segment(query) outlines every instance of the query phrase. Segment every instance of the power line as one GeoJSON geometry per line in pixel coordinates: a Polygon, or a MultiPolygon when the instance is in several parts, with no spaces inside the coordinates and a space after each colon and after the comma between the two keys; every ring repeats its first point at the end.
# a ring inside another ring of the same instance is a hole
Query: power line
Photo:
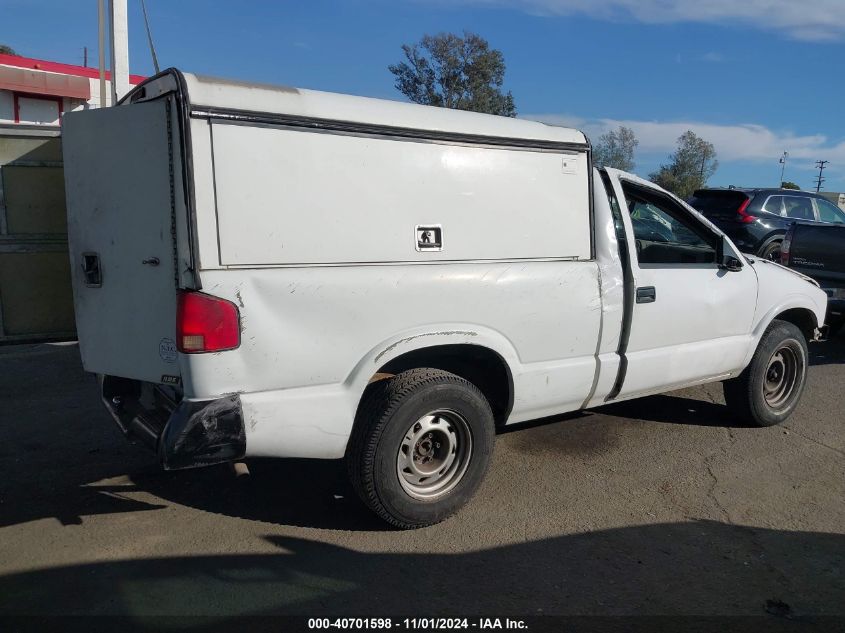
{"type": "Polygon", "coordinates": [[[828,160],[818,160],[815,165],[819,170],[819,174],[816,179],[816,193],[820,192],[821,186],[826,180],[823,176],[823,172],[829,162],[828,160]]]}

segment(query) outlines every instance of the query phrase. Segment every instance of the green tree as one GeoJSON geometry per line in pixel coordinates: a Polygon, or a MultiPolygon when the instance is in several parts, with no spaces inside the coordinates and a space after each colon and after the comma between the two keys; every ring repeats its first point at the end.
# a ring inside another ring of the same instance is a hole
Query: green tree
{"type": "Polygon", "coordinates": [[[17,54],[14,49],[9,46],[4,44],[0,44],[0,54],[11,55],[17,55],[17,54]]]}
{"type": "Polygon", "coordinates": [[[504,93],[502,89],[505,72],[505,64],[502,52],[491,48],[485,39],[475,34],[464,31],[463,37],[450,33],[423,36],[419,43],[412,45],[402,45],[405,61],[387,67],[395,77],[395,87],[414,103],[516,117],[516,107],[510,91],[504,93]]]}
{"type": "Polygon", "coordinates": [[[610,167],[630,172],[634,170],[634,152],[639,143],[632,129],[619,125],[618,129],[610,131],[600,136],[594,148],[594,162],[598,165],[605,167],[610,167]]]}
{"type": "Polygon", "coordinates": [[[800,190],[800,186],[795,183],[791,181],[783,181],[781,184],[781,188],[785,189],[800,190]]]}
{"type": "Polygon", "coordinates": [[[658,171],[652,173],[649,177],[653,182],[684,199],[688,199],[695,190],[705,186],[708,180],[716,171],[718,167],[718,163],[714,146],[691,131],[687,131],[679,137],[676,151],[669,158],[669,163],[661,166],[658,171]]]}

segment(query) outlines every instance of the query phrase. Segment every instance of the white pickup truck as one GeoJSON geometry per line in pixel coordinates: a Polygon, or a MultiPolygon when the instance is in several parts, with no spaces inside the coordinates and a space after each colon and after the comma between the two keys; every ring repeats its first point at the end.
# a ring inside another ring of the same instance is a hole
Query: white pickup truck
{"type": "Polygon", "coordinates": [[[64,115],[62,126],[75,309],[84,368],[101,376],[103,401],[124,431],[151,444],[164,468],[179,469],[261,456],[346,459],[353,485],[366,505],[391,524],[405,529],[440,522],[468,501],[488,469],[497,428],[510,424],[712,381],[724,381],[726,400],[737,416],[762,426],[780,423],[795,409],[806,382],[809,342],[819,336],[827,297],[810,279],[771,262],[743,256],[719,230],[675,196],[633,175],[592,166],[590,144],[581,132],[540,123],[381,100],[213,79],[169,69],[138,86],[116,107],[64,115]]]}

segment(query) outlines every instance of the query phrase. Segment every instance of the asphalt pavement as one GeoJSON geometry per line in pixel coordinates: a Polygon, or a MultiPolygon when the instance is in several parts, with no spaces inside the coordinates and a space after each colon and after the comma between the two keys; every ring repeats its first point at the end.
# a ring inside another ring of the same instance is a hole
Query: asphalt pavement
{"type": "Polygon", "coordinates": [[[403,532],[387,528],[350,495],[340,463],[291,460],[249,461],[251,475],[237,478],[229,467],[166,473],[159,470],[151,454],[126,442],[101,406],[93,377],[82,372],[77,346],[70,344],[0,346],[0,614],[231,615],[298,614],[313,615],[456,614],[745,615],[786,618],[845,614],[845,414],[845,339],[812,345],[809,384],[800,407],[784,427],[747,428],[724,407],[720,384],[656,396],[523,426],[499,435],[489,476],[474,501],[457,516],[435,527],[403,532]]]}

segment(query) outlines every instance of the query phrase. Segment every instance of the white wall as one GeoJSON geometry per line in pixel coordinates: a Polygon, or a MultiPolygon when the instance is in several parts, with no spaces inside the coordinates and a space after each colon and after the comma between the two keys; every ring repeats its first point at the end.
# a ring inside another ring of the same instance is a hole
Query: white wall
{"type": "MultiPolygon", "coordinates": [[[[77,111],[92,108],[100,107],[99,90],[99,79],[90,79],[91,87],[91,98],[86,102],[84,99],[64,97],[62,101],[62,112],[77,111]]],[[[0,123],[15,123],[13,90],[0,90],[0,123]]],[[[107,96],[107,105],[110,105],[110,94],[109,81],[106,82],[107,96]]],[[[20,123],[39,123],[39,121],[29,121],[21,119],[20,123]]],[[[27,99],[32,98],[28,96],[27,99]]]]}
{"type": "MultiPolygon", "coordinates": [[[[101,107],[100,100],[100,87],[99,78],[89,78],[90,86],[90,97],[88,101],[88,106],[94,108],[101,107]]],[[[111,94],[110,81],[106,80],[105,84],[106,88],[106,106],[111,105],[111,94]]]]}

